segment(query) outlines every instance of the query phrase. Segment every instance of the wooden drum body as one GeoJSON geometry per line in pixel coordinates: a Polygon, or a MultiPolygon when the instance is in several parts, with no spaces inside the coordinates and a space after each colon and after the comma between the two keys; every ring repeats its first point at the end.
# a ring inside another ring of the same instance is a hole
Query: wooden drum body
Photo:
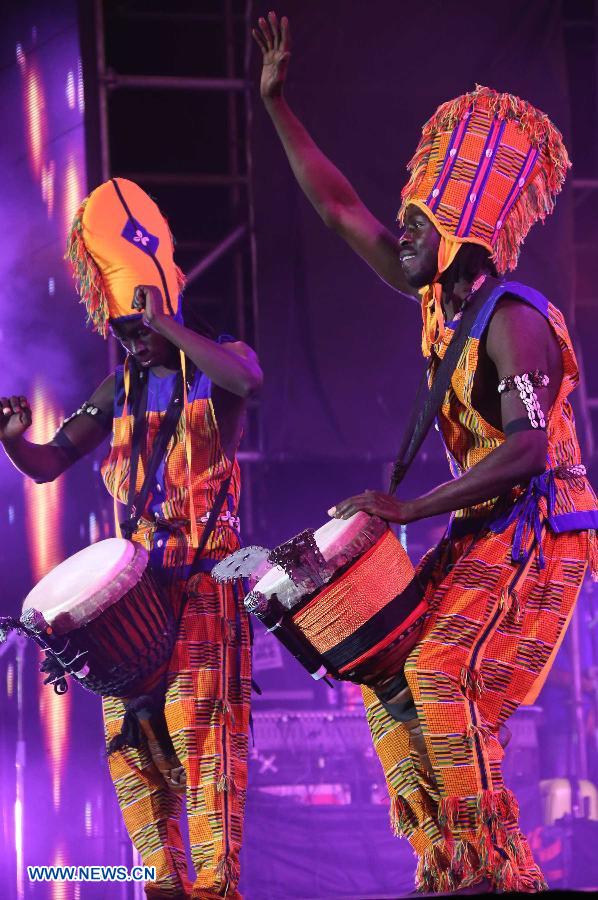
{"type": "Polygon", "coordinates": [[[252,567],[253,588],[245,599],[246,608],[260,618],[317,678],[327,674],[335,678],[373,685],[398,673],[419,637],[426,607],[414,578],[414,569],[400,542],[382,519],[360,512],[346,520],[332,519],[317,531],[306,531],[269,552],[261,548],[248,548],[239,551],[217,566],[213,573],[219,581],[249,575],[248,568],[252,567]]]}
{"type": "Polygon", "coordinates": [[[148,567],[148,553],[142,546],[127,540],[112,538],[93,544],[67,559],[44,577],[26,597],[18,626],[49,653],[64,671],[60,680],[64,681],[64,674],[74,675],[84,687],[100,695],[127,697],[150,690],[165,668],[172,654],[177,626],[175,610],[148,567]]]}

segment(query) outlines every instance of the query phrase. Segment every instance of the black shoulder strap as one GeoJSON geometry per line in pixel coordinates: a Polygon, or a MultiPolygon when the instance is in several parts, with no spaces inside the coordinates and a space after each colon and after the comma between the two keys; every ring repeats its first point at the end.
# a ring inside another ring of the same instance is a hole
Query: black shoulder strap
{"type": "Polygon", "coordinates": [[[130,539],[135,532],[144,509],[158,468],[165,455],[168,444],[175,431],[183,409],[183,387],[182,372],[179,370],[167,409],[153,444],[152,451],[148,459],[145,477],[140,489],[136,494],[135,489],[139,459],[145,442],[146,426],[147,386],[148,377],[145,372],[142,394],[135,408],[130,470],[129,492],[125,519],[120,525],[123,536],[130,539]]]}
{"type": "Polygon", "coordinates": [[[227,496],[232,477],[235,460],[233,457],[230,473],[221,485],[203,530],[202,536],[195,554],[189,575],[189,579],[199,571],[201,556],[209,538],[213,531],[227,496]]]}
{"type": "MultiPolygon", "coordinates": [[[[134,490],[139,458],[144,441],[147,399],[147,377],[142,391],[135,408],[135,418],[130,473],[131,471],[126,519],[120,525],[123,536],[130,539],[135,532],[142,514],[159,465],[165,455],[168,444],[175,431],[183,409],[183,389],[182,372],[179,372],[168,404],[167,411],[162,421],[148,460],[145,478],[140,490],[135,494],[134,490]]],[[[228,476],[221,484],[203,531],[202,536],[194,556],[189,578],[198,572],[202,553],[215,526],[227,496],[233,473],[235,459],[233,458],[228,476]]]]}
{"type": "Polygon", "coordinates": [[[405,476],[438,413],[450,384],[452,376],[479,313],[494,291],[503,286],[488,279],[465,309],[452,339],[435,375],[430,392],[420,409],[420,394],[419,390],[393,469],[389,491],[392,495],[405,476]]]}

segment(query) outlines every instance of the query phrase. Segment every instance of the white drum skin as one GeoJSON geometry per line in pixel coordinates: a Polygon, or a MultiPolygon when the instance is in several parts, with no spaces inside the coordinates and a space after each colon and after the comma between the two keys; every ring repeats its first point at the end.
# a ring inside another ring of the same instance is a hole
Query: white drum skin
{"type": "Polygon", "coordinates": [[[56,634],[62,634],[85,625],[118,600],[129,590],[140,581],[147,566],[149,555],[141,545],[121,538],[108,538],[87,547],[65,560],[45,576],[28,594],[23,605],[23,612],[29,609],[37,610],[56,634]]]}
{"type": "MultiPolygon", "coordinates": [[[[367,513],[359,511],[348,519],[331,519],[314,532],[314,537],[319,550],[327,562],[340,552],[362,531],[371,518],[367,513]]],[[[269,569],[254,586],[254,590],[269,598],[275,593],[280,597],[285,597],[289,593],[293,594],[293,583],[287,574],[281,567],[276,565],[269,569]]]]}

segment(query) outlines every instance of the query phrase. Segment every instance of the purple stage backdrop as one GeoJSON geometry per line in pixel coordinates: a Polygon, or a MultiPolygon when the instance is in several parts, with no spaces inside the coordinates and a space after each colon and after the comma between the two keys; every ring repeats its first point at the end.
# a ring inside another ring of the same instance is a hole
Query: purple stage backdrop
{"type": "MultiPolygon", "coordinates": [[[[2,352],[1,395],[26,394],[32,405],[33,423],[28,436],[35,442],[50,440],[63,417],[76,409],[106,374],[107,352],[104,342],[84,328],[85,314],[79,305],[64,257],[68,227],[87,189],[84,153],[84,93],[75,2],[63,0],[53,4],[27,2],[4,9],[0,48],[0,154],[2,249],[0,256],[0,341],[2,352]]],[[[118,821],[111,821],[112,788],[105,774],[99,700],[77,688],[61,698],[41,682],[38,650],[15,636],[0,648],[0,892],[4,898],[33,897],[72,900],[80,896],[81,886],[62,884],[35,886],[28,882],[25,865],[75,862],[97,862],[106,857],[106,841],[112,845],[111,859],[118,861],[118,821]]],[[[2,571],[2,614],[17,614],[28,591],[47,571],[71,553],[111,532],[111,513],[98,480],[98,456],[79,463],[59,481],[42,486],[25,481],[1,453],[0,476],[2,486],[0,560],[2,571]]]]}
{"type": "MultiPolygon", "coordinates": [[[[568,138],[569,120],[559,3],[534,0],[524,5],[510,0],[498,4],[429,2],[417,5],[375,0],[349,10],[344,0],[313,3],[290,0],[278,12],[289,15],[294,40],[286,96],[321,147],[349,178],[366,204],[393,229],[408,162],[420,138],[421,128],[440,103],[471,89],[478,83],[519,94],[549,114],[568,138]]],[[[263,398],[266,442],[270,451],[297,457],[324,456],[390,459],[396,452],[403,422],[422,370],[420,351],[420,317],[417,306],[399,298],[334,234],[328,232],[296,186],[267,115],[260,104],[256,110],[254,142],[259,261],[261,351],[268,378],[263,398]]],[[[565,309],[569,304],[573,272],[570,194],[565,188],[553,217],[529,234],[518,275],[565,309]]]]}
{"type": "MultiPolygon", "coordinates": [[[[253,145],[259,265],[259,349],[267,380],[262,402],[266,454],[252,479],[253,542],[271,546],[306,527],[324,524],[327,508],[342,496],[384,483],[421,370],[419,308],[398,298],[323,225],[297,188],[257,93],[259,59],[256,51],[253,145]]],[[[378,0],[359,5],[333,0],[290,0],[277,12],[290,15],[294,39],[287,97],[321,146],[343,170],[376,215],[393,226],[408,163],[424,122],[440,103],[481,83],[520,94],[549,113],[568,139],[570,107],[563,55],[561,8],[559,2],[446,3],[435,0],[417,5],[378,0]]],[[[61,419],[87,398],[107,369],[107,349],[101,339],[87,331],[63,256],[67,227],[87,188],[84,159],[84,89],[74,0],[14,5],[0,34],[0,212],[3,236],[0,257],[0,343],[3,355],[1,394],[28,394],[33,407],[32,441],[48,441],[61,419]]],[[[248,900],[399,897],[412,891],[414,862],[409,844],[392,837],[381,769],[364,722],[359,687],[314,683],[271,637],[258,627],[254,647],[254,674],[264,693],[256,698],[241,888],[248,900]]],[[[64,882],[36,885],[27,878],[26,865],[130,865],[134,862],[106,770],[99,700],[75,686],[64,698],[41,686],[36,649],[15,637],[0,650],[0,893],[7,900],[141,899],[141,886],[64,882]]],[[[568,638],[537,706],[515,715],[506,763],[507,782],[520,797],[523,824],[552,887],[596,885],[595,862],[578,854],[597,839],[588,820],[583,831],[553,824],[576,802],[598,820],[596,694],[595,690],[597,599],[589,584],[582,593],[582,664],[590,778],[578,794],[572,739],[572,645],[568,638]]],[[[0,564],[3,575],[0,614],[16,614],[32,585],[64,557],[111,533],[111,508],[98,475],[100,452],[51,485],[26,484],[0,452],[0,564]]],[[[535,228],[526,242],[518,275],[567,311],[573,284],[571,191],[566,187],[547,226],[535,228]]],[[[404,489],[425,490],[449,475],[438,439],[432,434],[404,489]]],[[[406,537],[414,562],[440,535],[445,523],[437,520],[409,528],[406,537]]],[[[163,4],[184,14],[215,11],[212,1],[163,4]]],[[[160,7],[149,1],[129,4],[134,11],[160,7]]],[[[267,11],[254,4],[254,19],[267,11]]]]}

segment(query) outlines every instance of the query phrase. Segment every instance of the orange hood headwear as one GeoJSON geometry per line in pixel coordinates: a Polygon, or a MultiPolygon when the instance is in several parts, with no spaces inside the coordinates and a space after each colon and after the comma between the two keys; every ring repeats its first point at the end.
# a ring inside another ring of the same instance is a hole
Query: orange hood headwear
{"type": "MultiPolygon", "coordinates": [[[[68,241],[66,257],[70,260],[81,301],[85,305],[92,327],[105,338],[110,320],[139,315],[132,308],[135,287],[141,284],[158,284],[161,290],[165,313],[175,316],[181,321],[179,294],[184,285],[184,275],[174,262],[172,236],[166,220],[153,200],[136,183],[120,178],[114,178],[100,185],[82,203],[74,219],[68,241]]],[[[191,481],[192,455],[187,388],[186,361],[184,353],[180,351],[183,380],[185,447],[190,513],[191,546],[198,547],[198,534],[191,481]]],[[[127,358],[124,368],[125,403],[122,417],[126,417],[129,393],[129,367],[127,358]]],[[[117,485],[125,461],[121,458],[118,462],[117,485]]],[[[117,501],[115,496],[115,519],[118,531],[117,501]]]]}
{"type": "Polygon", "coordinates": [[[516,266],[521,245],[532,225],[552,212],[556,196],[562,187],[570,162],[560,133],[546,115],[518,97],[477,85],[474,91],[442,104],[424,126],[420,142],[408,166],[411,176],[402,193],[402,204],[397,218],[402,222],[407,205],[413,204],[422,210],[440,232],[439,268],[435,283],[422,290],[424,321],[423,350],[428,356],[432,345],[443,333],[443,321],[439,298],[441,289],[436,280],[453,261],[462,242],[472,242],[488,248],[499,275],[516,266]]]}
{"type": "Polygon", "coordinates": [[[77,288],[93,328],[105,337],[109,320],[134,314],[131,306],[135,287],[140,284],[159,284],[165,303],[164,312],[174,315],[178,308],[179,293],[184,285],[184,276],[173,260],[173,239],[166,220],[153,200],[136,183],[116,177],[100,185],[82,203],[75,216],[68,241],[66,256],[71,263],[77,288]]]}

